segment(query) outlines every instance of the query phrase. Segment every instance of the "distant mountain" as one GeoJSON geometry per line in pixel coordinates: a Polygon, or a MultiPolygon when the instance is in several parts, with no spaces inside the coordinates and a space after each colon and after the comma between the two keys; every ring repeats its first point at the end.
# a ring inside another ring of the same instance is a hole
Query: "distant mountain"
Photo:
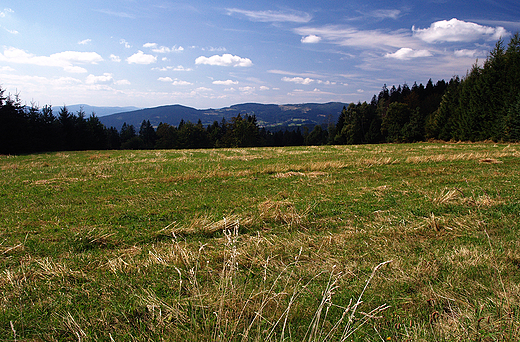
{"type": "Polygon", "coordinates": [[[98,117],[100,117],[118,113],[133,111],[141,108],[131,106],[123,107],[104,107],[92,106],[84,104],[78,104],[76,105],[66,106],[67,110],[76,114],[76,113],[82,108],[86,115],[86,117],[90,116],[93,112],[98,117]]]}
{"type": "Polygon", "coordinates": [[[138,130],[143,120],[149,120],[153,126],[158,126],[161,122],[177,126],[181,120],[197,123],[199,119],[205,127],[215,121],[220,122],[223,118],[227,120],[240,114],[255,115],[260,126],[273,130],[287,127],[304,126],[312,127],[318,124],[335,124],[344,106],[349,104],[335,102],[321,104],[313,103],[279,105],[251,103],[239,104],[219,109],[209,109],[201,110],[180,105],[170,105],[129,111],[101,117],[101,122],[107,127],[113,127],[120,129],[125,122],[129,125],[133,125],[138,130]]]}

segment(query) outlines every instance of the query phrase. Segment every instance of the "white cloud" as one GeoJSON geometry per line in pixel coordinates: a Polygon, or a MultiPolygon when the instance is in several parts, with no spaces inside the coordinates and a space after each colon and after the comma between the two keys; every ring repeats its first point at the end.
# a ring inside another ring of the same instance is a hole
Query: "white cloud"
{"type": "Polygon", "coordinates": [[[388,19],[386,18],[394,19],[398,19],[401,13],[401,11],[399,10],[382,10],[384,9],[379,10],[371,11],[370,16],[380,19],[388,19]]]}
{"type": "Polygon", "coordinates": [[[320,42],[322,38],[313,34],[311,35],[307,35],[309,36],[302,37],[301,42],[304,43],[316,43],[320,42]]]}
{"type": "Polygon", "coordinates": [[[0,17],[2,17],[2,18],[6,16],[9,13],[14,13],[14,11],[13,10],[9,8],[6,8],[2,11],[0,11],[0,17]]]}
{"type": "Polygon", "coordinates": [[[295,77],[289,78],[291,77],[283,77],[281,80],[285,82],[292,82],[297,84],[308,85],[315,81],[314,80],[310,78],[295,77]]]}
{"type": "Polygon", "coordinates": [[[104,73],[104,74],[100,76],[96,76],[91,74],[86,78],[86,84],[87,84],[108,83],[113,81],[113,74],[109,73],[104,73]]]}
{"type": "Polygon", "coordinates": [[[235,85],[239,83],[238,81],[227,80],[225,81],[213,81],[212,83],[216,85],[235,85]]]}
{"type": "Polygon", "coordinates": [[[131,83],[131,82],[125,79],[122,80],[114,81],[114,84],[119,85],[130,85],[131,83]]]}
{"type": "Polygon", "coordinates": [[[253,65],[252,61],[250,59],[237,56],[234,56],[230,54],[225,54],[221,56],[219,55],[215,55],[210,57],[200,56],[195,60],[195,64],[204,64],[218,66],[222,66],[245,67],[249,67],[253,65]]]}
{"type": "Polygon", "coordinates": [[[9,71],[11,72],[16,70],[8,66],[2,66],[4,67],[0,67],[0,71],[9,71]]]}
{"type": "Polygon", "coordinates": [[[6,31],[12,34],[18,34],[20,33],[16,30],[12,30],[6,29],[6,31]]]}
{"type": "Polygon", "coordinates": [[[165,82],[173,82],[173,79],[169,77],[160,77],[159,76],[158,81],[165,82]]]}
{"type": "Polygon", "coordinates": [[[110,57],[111,61],[116,62],[121,62],[121,58],[120,57],[113,54],[111,54],[110,57]]]}
{"type": "Polygon", "coordinates": [[[400,49],[394,53],[387,53],[384,57],[391,58],[402,60],[409,60],[413,58],[428,57],[429,57],[433,56],[431,52],[427,50],[414,50],[410,48],[402,48],[400,49]]]}
{"type": "Polygon", "coordinates": [[[301,23],[305,23],[309,22],[313,17],[307,13],[296,11],[285,12],[279,11],[250,11],[233,8],[228,10],[228,15],[237,14],[244,15],[249,19],[253,21],[264,22],[286,22],[301,23]]]}
{"type": "Polygon", "coordinates": [[[131,48],[132,46],[124,39],[120,39],[120,43],[119,41],[120,44],[125,46],[125,48],[131,48]]]}
{"type": "Polygon", "coordinates": [[[228,50],[224,47],[216,47],[218,48],[212,47],[208,47],[210,48],[202,48],[203,51],[207,51],[205,50],[212,52],[225,52],[228,50]]]}
{"type": "Polygon", "coordinates": [[[186,68],[181,65],[178,66],[173,68],[173,71],[191,71],[194,69],[188,68],[186,68]]]}
{"type": "Polygon", "coordinates": [[[331,85],[335,85],[336,83],[337,82],[332,82],[327,80],[327,81],[318,80],[317,82],[318,84],[331,85]]]}
{"type": "Polygon", "coordinates": [[[130,64],[141,64],[145,65],[154,63],[157,61],[157,57],[156,57],[152,55],[144,54],[143,51],[139,50],[139,51],[126,59],[126,61],[130,64]]]}
{"type": "Polygon", "coordinates": [[[190,68],[186,68],[181,65],[175,67],[173,66],[160,67],[152,68],[152,70],[157,71],[190,71],[194,70],[190,68]]]}
{"type": "Polygon", "coordinates": [[[255,87],[247,86],[245,87],[239,87],[239,91],[246,94],[250,94],[254,93],[255,89],[255,87]]]}
{"type": "Polygon", "coordinates": [[[64,51],[66,52],[57,53],[50,56],[50,57],[69,62],[76,62],[88,64],[97,64],[97,62],[103,61],[103,58],[98,54],[94,52],[86,52],[68,51],[64,51]]]}
{"type": "Polygon", "coordinates": [[[158,53],[163,53],[180,52],[184,51],[184,48],[181,46],[177,47],[176,45],[171,48],[164,46],[158,46],[158,44],[156,43],[147,43],[142,46],[145,48],[151,48],[153,52],[158,53]]]}
{"type": "Polygon", "coordinates": [[[259,90],[264,91],[271,89],[270,88],[266,86],[260,86],[259,90]]]}
{"type": "Polygon", "coordinates": [[[86,45],[91,43],[93,41],[90,39],[84,39],[86,40],[79,41],[78,44],[81,45],[86,45]]]}
{"type": "Polygon", "coordinates": [[[467,49],[462,49],[460,50],[456,50],[454,51],[454,55],[457,57],[469,57],[474,58],[478,56],[485,56],[486,54],[486,52],[482,50],[472,49],[473,50],[467,49]]]}
{"type": "Polygon", "coordinates": [[[12,47],[4,48],[4,54],[0,53],[0,61],[22,64],[26,64],[51,67],[61,67],[66,71],[72,73],[87,73],[86,69],[74,65],[73,63],[93,64],[97,64],[97,62],[103,61],[103,58],[98,54],[94,52],[85,52],[67,51],[50,55],[51,56],[38,56],[28,53],[23,50],[12,47]]]}
{"type": "MultiPolygon", "coordinates": [[[[179,86],[192,85],[192,83],[190,82],[180,80],[176,80],[171,83],[175,86],[179,86]]],[[[199,89],[201,89],[200,87],[199,89]]]]}
{"type": "Polygon", "coordinates": [[[468,42],[477,41],[482,39],[490,41],[497,40],[510,34],[502,26],[494,27],[484,26],[474,23],[462,21],[454,18],[449,21],[445,20],[434,22],[429,28],[421,29],[412,28],[413,34],[427,43],[444,42],[468,42]]]}
{"type": "Polygon", "coordinates": [[[331,25],[320,27],[301,27],[294,30],[295,33],[303,36],[314,35],[321,37],[322,39],[341,46],[346,46],[360,49],[364,48],[377,49],[399,48],[403,46],[409,46],[414,47],[419,46],[417,40],[413,38],[409,30],[399,30],[391,32],[386,32],[382,30],[368,30],[364,31],[355,29],[355,28],[336,25],[331,25]]]}

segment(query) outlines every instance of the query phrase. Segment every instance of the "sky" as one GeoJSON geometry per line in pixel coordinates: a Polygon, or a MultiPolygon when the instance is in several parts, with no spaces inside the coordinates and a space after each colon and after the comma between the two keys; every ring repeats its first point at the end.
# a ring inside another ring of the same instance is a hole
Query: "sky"
{"type": "Polygon", "coordinates": [[[520,31],[520,2],[516,0],[479,0],[475,1],[423,0],[286,1],[214,0],[210,1],[128,0],[1,0],[0,5],[0,87],[8,93],[18,94],[25,104],[61,106],[72,105],[156,107],[162,105],[179,104],[200,109],[217,108],[248,102],[280,104],[370,101],[385,85],[424,83],[464,75],[476,62],[482,63],[500,38],[507,42],[511,35],[520,31]]]}

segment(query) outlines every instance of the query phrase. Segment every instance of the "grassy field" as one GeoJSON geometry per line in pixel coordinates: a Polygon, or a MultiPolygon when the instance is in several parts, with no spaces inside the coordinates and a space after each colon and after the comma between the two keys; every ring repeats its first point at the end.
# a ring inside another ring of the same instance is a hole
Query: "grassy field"
{"type": "Polygon", "coordinates": [[[22,156],[0,156],[0,308],[0,341],[311,341],[520,341],[520,145],[422,143],[418,144],[193,150],[63,152],[22,156]]]}

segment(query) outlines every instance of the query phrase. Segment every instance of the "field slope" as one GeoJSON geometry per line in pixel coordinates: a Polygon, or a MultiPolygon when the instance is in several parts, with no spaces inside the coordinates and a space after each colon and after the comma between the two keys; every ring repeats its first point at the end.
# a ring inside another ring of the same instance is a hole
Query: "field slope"
{"type": "Polygon", "coordinates": [[[18,156],[0,156],[0,341],[265,341],[516,341],[520,339],[520,145],[422,143],[416,144],[200,150],[112,151],[67,152],[18,156]]]}

